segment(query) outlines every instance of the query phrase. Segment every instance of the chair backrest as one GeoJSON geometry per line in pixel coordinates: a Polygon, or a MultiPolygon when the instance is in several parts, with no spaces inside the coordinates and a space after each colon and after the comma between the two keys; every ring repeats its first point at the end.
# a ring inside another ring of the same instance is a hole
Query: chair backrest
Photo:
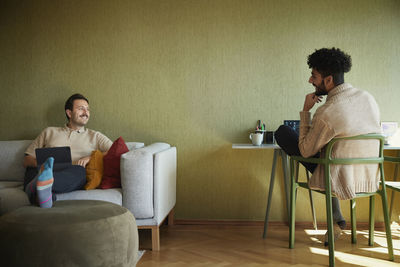
{"type": "MultiPolygon", "coordinates": [[[[342,137],[334,138],[327,144],[326,148],[325,157],[321,158],[324,168],[325,174],[330,174],[330,165],[338,164],[339,165],[364,164],[379,164],[379,166],[381,177],[381,183],[384,183],[383,163],[384,161],[383,151],[385,139],[384,135],[376,134],[366,134],[362,135],[347,137],[342,137]],[[335,143],[344,140],[379,140],[379,155],[375,157],[357,158],[332,158],[332,151],[335,143]]],[[[329,175],[325,175],[326,179],[326,185],[330,187],[331,185],[329,175]]]]}
{"type": "Polygon", "coordinates": [[[331,164],[365,164],[382,163],[384,159],[383,155],[384,141],[384,136],[379,134],[366,134],[362,135],[347,137],[342,137],[334,138],[328,143],[326,147],[326,151],[324,159],[328,161],[331,164]],[[344,140],[379,140],[379,157],[355,158],[332,158],[332,150],[335,143],[339,141],[343,141],[344,140]]]}

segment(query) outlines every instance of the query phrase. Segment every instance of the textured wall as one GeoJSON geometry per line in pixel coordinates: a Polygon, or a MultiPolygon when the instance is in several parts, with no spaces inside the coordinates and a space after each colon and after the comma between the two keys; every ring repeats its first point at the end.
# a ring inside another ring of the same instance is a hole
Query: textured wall
{"type": "MultiPolygon", "coordinates": [[[[4,1],[0,0],[0,109],[0,140],[23,139],[34,139],[44,127],[62,125],[65,121],[63,105],[67,97],[75,92],[81,92],[89,98],[93,117],[88,126],[104,133],[112,139],[123,136],[125,140],[146,142],[165,141],[178,147],[178,175],[176,217],[182,219],[226,219],[263,220],[272,156],[272,151],[240,151],[231,149],[231,143],[248,142],[248,133],[259,119],[266,121],[268,130],[275,130],[284,119],[297,119],[305,94],[314,89],[307,83],[310,71],[306,64],[306,57],[317,48],[337,46],[350,53],[353,59],[353,69],[346,77],[347,81],[372,93],[380,106],[383,120],[399,121],[400,47],[400,1],[335,1],[307,0],[303,1],[175,0],[165,1],[47,0],[4,1]]],[[[272,220],[285,220],[283,185],[279,173],[273,199],[272,220]]],[[[299,220],[310,220],[308,209],[307,194],[301,192],[299,208],[307,211],[298,213],[299,220]]],[[[324,220],[323,198],[318,198],[319,219],[324,220]]],[[[360,201],[363,207],[367,201],[360,201]]],[[[361,211],[365,220],[366,212],[361,211]]]]}

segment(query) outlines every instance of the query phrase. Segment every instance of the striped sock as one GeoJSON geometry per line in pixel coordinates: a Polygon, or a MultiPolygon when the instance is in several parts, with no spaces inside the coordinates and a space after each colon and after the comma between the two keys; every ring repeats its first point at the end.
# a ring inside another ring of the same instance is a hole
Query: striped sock
{"type": "Polygon", "coordinates": [[[39,204],[41,208],[51,208],[53,203],[52,200],[52,186],[54,181],[53,174],[53,168],[54,158],[50,157],[45,161],[43,171],[39,174],[38,179],[36,185],[36,190],[39,204]]]}

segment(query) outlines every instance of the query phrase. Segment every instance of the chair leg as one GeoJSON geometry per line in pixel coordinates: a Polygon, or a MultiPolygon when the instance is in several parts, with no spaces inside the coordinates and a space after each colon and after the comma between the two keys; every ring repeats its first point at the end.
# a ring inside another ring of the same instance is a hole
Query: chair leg
{"type": "Polygon", "coordinates": [[[375,196],[373,195],[374,196],[370,196],[370,205],[369,222],[369,246],[373,246],[374,242],[374,238],[375,218],[375,196]]]}
{"type": "MultiPolygon", "coordinates": [[[[391,195],[390,207],[389,216],[390,221],[392,219],[393,203],[394,205],[395,192],[396,191],[392,190],[391,195]]],[[[399,164],[397,164],[396,163],[394,172],[393,177],[393,181],[397,181],[398,170],[399,164]]],[[[398,156],[400,156],[400,150],[398,153],[398,156]]]]}
{"type": "Polygon", "coordinates": [[[327,222],[328,229],[329,257],[329,266],[331,267],[335,266],[334,245],[334,237],[333,222],[332,203],[332,195],[329,187],[326,193],[326,202],[327,222]]]}
{"type": "Polygon", "coordinates": [[[357,231],[356,226],[356,201],[355,199],[351,199],[350,201],[350,205],[351,223],[351,239],[353,244],[355,244],[357,243],[356,234],[357,231]]]}
{"type": "Polygon", "coordinates": [[[391,194],[390,207],[389,216],[390,220],[392,217],[393,205],[394,203],[395,191],[393,190],[392,189],[391,194]]]}
{"type": "MultiPolygon", "coordinates": [[[[311,209],[313,220],[313,226],[316,231],[317,229],[317,223],[315,210],[313,198],[312,194],[312,190],[311,189],[307,190],[309,191],[310,205],[311,203],[311,209]]],[[[306,168],[307,183],[308,181],[309,183],[310,176],[309,178],[309,173],[306,168]]]]}
{"type": "MultiPolygon", "coordinates": [[[[382,185],[382,189],[381,194],[383,210],[385,223],[385,227],[387,242],[389,256],[389,260],[393,261],[394,260],[393,247],[392,239],[391,235],[390,220],[389,216],[387,199],[386,188],[386,187],[383,181],[382,185]]],[[[381,167],[381,171],[383,171],[383,167],[381,167]]]]}
{"type": "Polygon", "coordinates": [[[289,238],[289,248],[294,248],[295,234],[295,218],[296,198],[297,184],[294,175],[294,161],[290,159],[290,172],[291,182],[290,199],[291,203],[290,204],[290,217],[289,238]]]}
{"type": "MultiPolygon", "coordinates": [[[[295,167],[296,165],[294,173],[295,181],[296,185],[298,184],[299,176],[299,162],[296,162],[295,167]]],[[[295,195],[295,202],[297,202],[297,188],[296,186],[295,195]]]]}
{"type": "Polygon", "coordinates": [[[290,212],[290,207],[288,206],[290,201],[289,191],[290,185],[290,179],[288,176],[287,169],[288,171],[288,155],[282,150],[280,150],[281,157],[282,161],[282,164],[284,179],[285,194],[287,207],[287,212],[288,220],[289,222],[290,212]]]}

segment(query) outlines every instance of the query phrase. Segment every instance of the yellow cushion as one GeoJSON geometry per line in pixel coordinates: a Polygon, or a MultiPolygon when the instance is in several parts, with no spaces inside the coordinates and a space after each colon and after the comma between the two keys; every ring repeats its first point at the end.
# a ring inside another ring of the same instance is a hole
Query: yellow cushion
{"type": "Polygon", "coordinates": [[[97,188],[100,184],[103,176],[103,154],[101,151],[97,150],[92,152],[90,160],[86,167],[86,176],[87,182],[84,188],[87,190],[93,189],[97,188]]]}

